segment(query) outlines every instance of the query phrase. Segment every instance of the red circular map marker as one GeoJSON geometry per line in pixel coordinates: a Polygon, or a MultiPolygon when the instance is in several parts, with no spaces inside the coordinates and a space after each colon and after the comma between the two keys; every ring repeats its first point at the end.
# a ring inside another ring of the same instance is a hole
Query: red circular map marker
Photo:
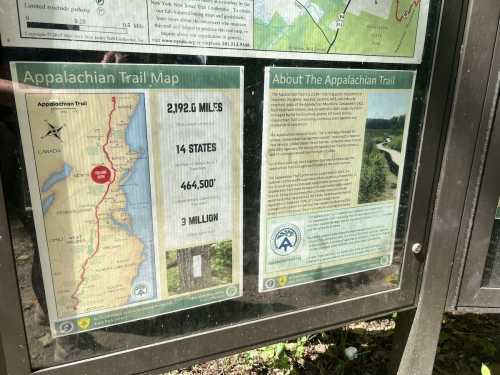
{"type": "Polygon", "coordinates": [[[111,173],[110,169],[105,166],[101,165],[94,167],[91,172],[91,177],[94,182],[99,184],[103,184],[109,182],[111,178],[111,173]]]}

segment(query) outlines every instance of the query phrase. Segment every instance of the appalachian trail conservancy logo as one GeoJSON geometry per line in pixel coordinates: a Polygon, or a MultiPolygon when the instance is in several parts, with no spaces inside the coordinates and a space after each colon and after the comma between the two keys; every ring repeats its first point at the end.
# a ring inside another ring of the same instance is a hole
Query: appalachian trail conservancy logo
{"type": "Polygon", "coordinates": [[[132,291],[132,296],[139,300],[148,298],[149,296],[149,291],[150,289],[147,283],[138,283],[133,286],[132,291]]]}
{"type": "Polygon", "coordinates": [[[285,256],[289,255],[298,249],[302,239],[301,231],[296,225],[290,224],[281,225],[274,230],[271,237],[271,247],[274,253],[281,256],[285,256]]]}

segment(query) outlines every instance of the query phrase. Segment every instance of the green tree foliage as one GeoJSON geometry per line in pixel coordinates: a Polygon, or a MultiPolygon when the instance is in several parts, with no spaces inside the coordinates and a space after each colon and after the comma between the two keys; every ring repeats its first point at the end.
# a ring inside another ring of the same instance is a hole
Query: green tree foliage
{"type": "Polygon", "coordinates": [[[374,129],[395,130],[402,130],[404,127],[406,115],[401,115],[399,116],[395,116],[389,119],[368,119],[367,122],[366,128],[376,130],[374,129]]]}
{"type": "Polygon", "coordinates": [[[374,142],[370,140],[365,145],[361,172],[359,196],[359,204],[368,203],[377,201],[383,193],[385,189],[386,182],[387,164],[382,153],[378,151],[374,142]]]}
{"type": "Polygon", "coordinates": [[[217,243],[213,245],[211,252],[211,262],[212,276],[224,283],[230,283],[232,280],[232,241],[222,241],[217,243]]]}

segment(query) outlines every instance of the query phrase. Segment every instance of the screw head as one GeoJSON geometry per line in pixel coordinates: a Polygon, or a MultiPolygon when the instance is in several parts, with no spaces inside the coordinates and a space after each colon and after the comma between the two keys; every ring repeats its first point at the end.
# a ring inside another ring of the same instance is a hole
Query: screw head
{"type": "Polygon", "coordinates": [[[415,254],[420,254],[422,252],[423,248],[421,244],[420,243],[416,243],[412,245],[412,252],[415,254]]]}

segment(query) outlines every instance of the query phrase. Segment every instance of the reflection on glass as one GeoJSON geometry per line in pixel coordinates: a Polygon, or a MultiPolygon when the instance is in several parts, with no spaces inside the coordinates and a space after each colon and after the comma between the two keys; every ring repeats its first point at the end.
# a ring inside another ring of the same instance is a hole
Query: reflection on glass
{"type": "MultiPolygon", "coordinates": [[[[244,247],[243,258],[244,284],[243,296],[235,299],[91,331],[63,337],[54,338],[50,331],[44,287],[31,210],[15,106],[10,89],[5,90],[0,103],[0,126],[5,130],[0,138],[2,147],[2,175],[9,204],[9,211],[25,324],[33,368],[44,368],[54,365],[166,340],[195,333],[292,311],[372,294],[397,288],[401,279],[403,252],[413,172],[422,120],[418,115],[412,117],[409,129],[402,183],[392,265],[384,268],[266,293],[258,293],[258,260],[261,154],[264,78],[264,67],[269,65],[330,67],[329,63],[220,58],[197,59],[192,57],[148,55],[106,55],[106,60],[134,63],[173,63],[245,66],[244,107],[244,149],[243,162],[244,176],[243,205],[244,247]]],[[[188,257],[182,247],[175,253],[165,253],[163,268],[171,271],[165,282],[173,295],[196,291],[206,285],[217,286],[227,283],[232,276],[233,259],[226,254],[230,243],[222,241],[209,248],[202,246],[191,250],[188,257]],[[211,267],[214,271],[208,276],[202,270],[202,282],[181,277],[186,268],[182,265],[184,257],[191,260],[185,265],[198,276],[199,270],[211,267]]],[[[102,53],[88,52],[73,52],[66,54],[59,51],[39,51],[35,58],[42,61],[70,61],[93,62],[102,61],[102,53]]],[[[414,104],[415,114],[421,114],[427,85],[427,72],[423,72],[417,80],[414,104]]],[[[58,141],[56,135],[64,137],[66,121],[53,123],[47,119],[54,127],[53,131],[44,121],[39,137],[46,136],[52,142],[58,141]]],[[[53,205],[49,193],[58,185],[53,183],[64,176],[72,166],[60,165],[59,172],[46,187],[45,206],[53,205]]],[[[1,78],[9,79],[7,60],[0,66],[1,78]]],[[[25,60],[31,57],[17,51],[8,61],[25,60]]],[[[95,174],[96,178],[108,178],[105,172],[95,174]]],[[[79,323],[83,326],[91,322],[83,320],[79,323]]],[[[122,216],[107,219],[123,220],[122,216]]],[[[391,142],[398,142],[393,136],[391,142]]]]}

